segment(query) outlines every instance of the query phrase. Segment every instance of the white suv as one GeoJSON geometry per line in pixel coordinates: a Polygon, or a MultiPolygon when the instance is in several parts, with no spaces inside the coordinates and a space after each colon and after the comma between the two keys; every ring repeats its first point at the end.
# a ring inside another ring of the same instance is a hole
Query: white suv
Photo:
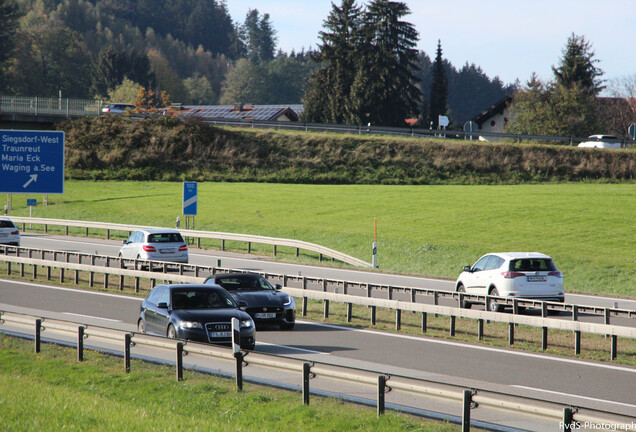
{"type": "MultiPolygon", "coordinates": [[[[491,253],[483,256],[472,266],[465,266],[456,283],[456,291],[469,294],[497,296],[564,302],[563,276],[550,257],[544,254],[535,252],[511,252],[509,253],[491,253]]],[[[488,311],[500,312],[504,307],[491,299],[486,306],[488,311]]],[[[470,307],[470,303],[465,301],[461,307],[470,307]]]]}

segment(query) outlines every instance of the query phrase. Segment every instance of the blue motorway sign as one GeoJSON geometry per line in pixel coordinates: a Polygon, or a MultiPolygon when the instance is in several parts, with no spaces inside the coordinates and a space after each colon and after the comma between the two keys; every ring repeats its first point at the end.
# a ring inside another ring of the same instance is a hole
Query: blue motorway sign
{"type": "Polygon", "coordinates": [[[25,193],[62,194],[64,190],[64,155],[65,137],[64,132],[56,131],[32,131],[0,130],[0,192],[13,193],[25,193]]]}
{"type": "Polygon", "coordinates": [[[183,215],[197,215],[198,186],[197,182],[183,182],[183,215]]]}

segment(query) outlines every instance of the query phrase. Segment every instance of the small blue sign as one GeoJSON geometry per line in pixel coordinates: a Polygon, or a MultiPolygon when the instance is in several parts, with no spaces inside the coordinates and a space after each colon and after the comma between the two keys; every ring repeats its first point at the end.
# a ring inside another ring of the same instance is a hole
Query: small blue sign
{"type": "Polygon", "coordinates": [[[23,193],[62,194],[64,190],[64,156],[65,136],[63,131],[32,131],[0,130],[0,192],[13,193],[23,193]]]}
{"type": "Polygon", "coordinates": [[[29,206],[34,207],[32,206],[37,206],[37,199],[27,199],[27,206],[29,206]]]}
{"type": "Polygon", "coordinates": [[[198,182],[183,182],[183,215],[197,215],[198,187],[198,182]]]}

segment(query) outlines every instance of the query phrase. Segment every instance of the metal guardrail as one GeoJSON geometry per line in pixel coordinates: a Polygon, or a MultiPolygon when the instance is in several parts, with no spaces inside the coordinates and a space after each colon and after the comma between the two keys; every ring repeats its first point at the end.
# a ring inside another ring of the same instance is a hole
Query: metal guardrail
{"type": "MultiPolygon", "coordinates": [[[[251,271],[291,288],[313,289],[318,291],[348,294],[356,290],[361,297],[385,296],[390,301],[398,297],[407,298],[414,303],[423,297],[430,298],[436,306],[441,299],[447,299],[459,306],[466,300],[478,303],[486,303],[487,296],[432,289],[347,281],[324,278],[251,271]]],[[[190,273],[196,277],[205,277],[220,272],[236,271],[245,273],[245,270],[235,270],[218,266],[209,266],[153,261],[137,260],[71,251],[61,251],[0,245],[0,254],[32,257],[37,254],[43,261],[47,256],[57,262],[59,256],[65,262],[69,262],[75,256],[79,265],[86,261],[93,265],[100,263],[107,267],[123,268],[129,265],[133,268],[146,267],[151,271],[156,270],[166,272],[174,270],[181,275],[190,273]]],[[[573,321],[577,321],[581,315],[594,315],[602,317],[605,324],[610,324],[612,317],[632,319],[636,319],[636,310],[628,309],[580,305],[557,302],[505,297],[500,297],[498,303],[510,307],[515,315],[521,313],[527,308],[539,309],[544,317],[552,313],[565,312],[571,314],[573,321]]]]}
{"type": "Polygon", "coordinates": [[[0,114],[17,114],[39,116],[83,117],[100,115],[103,101],[99,100],[72,99],[62,98],[25,97],[17,96],[0,96],[0,114]]]}
{"type": "Polygon", "coordinates": [[[77,337],[77,361],[83,361],[84,339],[89,338],[98,338],[121,344],[124,360],[125,373],[131,371],[131,348],[139,345],[176,352],[175,364],[177,381],[183,380],[183,356],[192,353],[223,360],[235,360],[237,387],[242,390],[243,367],[258,366],[275,369],[279,374],[281,370],[302,375],[302,402],[309,405],[310,379],[322,378],[375,388],[377,395],[376,400],[378,416],[385,412],[385,392],[402,392],[412,397],[423,397],[461,404],[463,430],[470,430],[472,410],[482,407],[505,410],[547,418],[568,426],[583,422],[598,424],[616,430],[636,421],[636,417],[617,411],[600,410],[587,406],[575,406],[552,400],[547,396],[536,397],[517,395],[475,386],[467,387],[438,380],[410,377],[397,374],[387,374],[382,371],[342,366],[316,361],[308,362],[288,355],[284,357],[255,351],[234,353],[229,349],[207,344],[181,340],[175,340],[154,336],[36,316],[0,311],[0,326],[12,324],[33,329],[36,353],[41,352],[41,333],[51,329],[77,337]]]}
{"type": "MultiPolygon", "coordinates": [[[[335,250],[313,243],[298,240],[241,234],[218,232],[187,230],[178,229],[186,237],[198,239],[198,246],[200,246],[200,239],[208,239],[221,240],[223,250],[225,246],[225,241],[231,241],[244,242],[248,244],[248,253],[251,252],[251,243],[264,244],[274,246],[274,254],[276,255],[278,247],[284,247],[295,248],[297,257],[300,249],[317,253],[321,259],[326,256],[354,266],[365,267],[372,267],[370,263],[335,250]]],[[[21,223],[23,232],[26,228],[26,224],[33,225],[44,225],[44,231],[48,232],[48,226],[61,226],[66,227],[64,234],[68,235],[68,227],[84,227],[87,237],[89,229],[105,230],[109,239],[111,231],[121,231],[130,233],[138,229],[155,228],[147,226],[81,221],[11,216],[13,223],[21,223]]]]}
{"type": "MultiPolygon", "coordinates": [[[[636,327],[565,320],[560,319],[484,311],[445,306],[425,304],[406,301],[356,296],[303,288],[293,288],[285,285],[286,292],[302,299],[302,315],[306,316],[307,298],[322,300],[325,304],[324,314],[327,318],[329,311],[329,302],[333,301],[348,304],[348,320],[350,320],[351,305],[371,307],[372,324],[375,324],[375,311],[377,307],[396,310],[396,330],[401,328],[401,313],[405,311],[418,312],[422,314],[423,330],[425,325],[427,314],[443,315],[450,317],[450,335],[455,336],[455,318],[473,319],[477,321],[479,340],[483,337],[484,321],[509,324],[509,344],[513,346],[515,325],[521,324],[542,329],[542,350],[548,349],[548,329],[572,331],[575,336],[574,353],[581,354],[581,334],[590,334],[605,335],[611,339],[610,350],[610,359],[616,359],[618,354],[618,337],[636,339],[636,327]]],[[[104,273],[104,286],[108,288],[108,275],[119,276],[119,285],[121,290],[124,283],[123,277],[135,278],[135,291],[139,292],[139,279],[151,279],[151,289],[157,280],[176,283],[202,283],[205,277],[197,276],[200,272],[196,271],[194,276],[175,274],[107,267],[66,262],[51,261],[40,259],[16,257],[0,254],[0,261],[8,262],[8,273],[11,274],[11,262],[21,265],[21,274],[24,275],[24,265],[33,266],[34,278],[36,269],[43,266],[49,268],[48,274],[50,278],[50,268],[57,268],[75,271],[75,283],[78,283],[78,272],[82,271],[90,274],[90,285],[93,286],[93,273],[104,273]]],[[[464,295],[459,293],[447,293],[457,298],[460,305],[464,295]]],[[[233,271],[230,269],[206,268],[213,274],[219,271],[233,271]]],[[[507,298],[491,296],[495,301],[505,303],[507,298]]],[[[109,257],[105,258],[119,261],[119,266],[123,267],[123,261],[109,257]]],[[[61,283],[65,276],[62,270],[60,275],[61,283]]],[[[575,311],[577,305],[571,305],[575,311]]]]}

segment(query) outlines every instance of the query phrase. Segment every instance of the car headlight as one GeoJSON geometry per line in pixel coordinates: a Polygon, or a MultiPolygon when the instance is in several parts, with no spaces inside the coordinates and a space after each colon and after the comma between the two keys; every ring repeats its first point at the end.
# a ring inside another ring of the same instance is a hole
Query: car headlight
{"type": "Polygon", "coordinates": [[[284,299],[283,304],[286,306],[291,304],[292,303],[292,299],[291,296],[288,296],[284,299]]]}
{"type": "Polygon", "coordinates": [[[201,329],[203,328],[200,322],[190,321],[181,321],[181,327],[184,328],[192,329],[195,328],[201,329]]]}
{"type": "Polygon", "coordinates": [[[246,320],[241,320],[240,324],[240,328],[251,328],[253,325],[253,321],[250,319],[244,319],[246,320]]]}

